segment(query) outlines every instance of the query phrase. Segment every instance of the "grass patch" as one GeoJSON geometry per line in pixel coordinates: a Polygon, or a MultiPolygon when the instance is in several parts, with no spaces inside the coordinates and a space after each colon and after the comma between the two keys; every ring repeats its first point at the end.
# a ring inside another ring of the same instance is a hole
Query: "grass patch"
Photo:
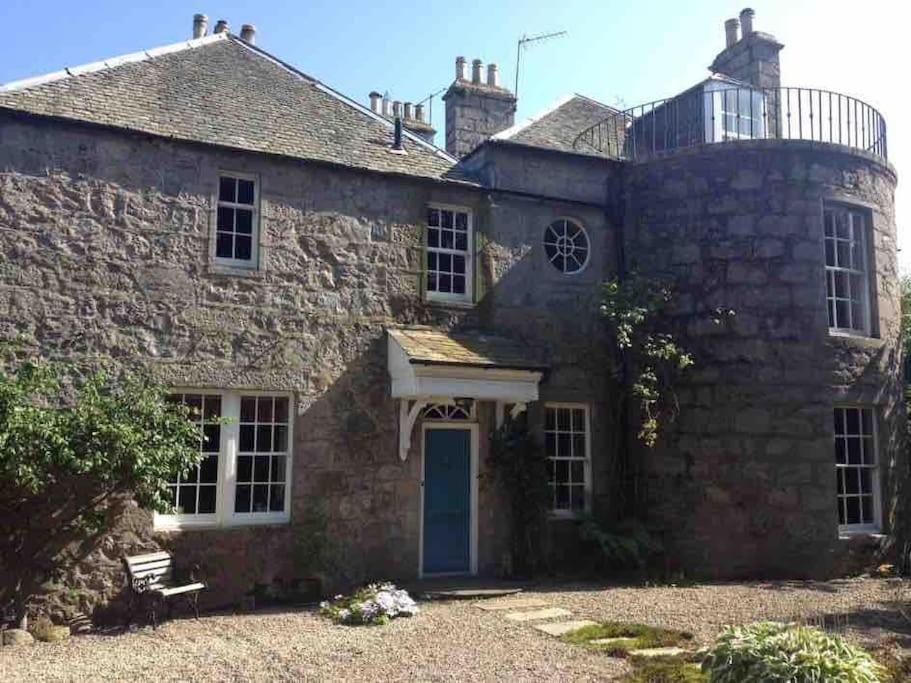
{"type": "Polygon", "coordinates": [[[702,673],[699,664],[689,663],[677,658],[665,658],[647,661],[638,661],[634,663],[632,671],[619,679],[620,683],[704,683],[709,679],[702,673]]]}
{"type": "Polygon", "coordinates": [[[691,640],[693,636],[687,632],[661,628],[640,624],[632,624],[616,622],[603,622],[596,625],[588,626],[572,631],[562,636],[563,641],[575,644],[581,644],[594,649],[605,651],[614,656],[626,656],[630,650],[665,647],[679,646],[691,640]],[[593,644],[589,641],[606,638],[623,638],[608,644],[593,644]]]}

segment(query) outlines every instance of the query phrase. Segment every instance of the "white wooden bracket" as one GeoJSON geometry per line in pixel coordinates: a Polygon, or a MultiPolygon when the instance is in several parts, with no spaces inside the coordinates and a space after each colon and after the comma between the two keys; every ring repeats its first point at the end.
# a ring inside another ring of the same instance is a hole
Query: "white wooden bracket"
{"type": "Polygon", "coordinates": [[[431,401],[427,398],[420,398],[413,401],[409,407],[409,399],[400,399],[399,432],[399,457],[403,462],[407,460],[408,452],[410,448],[412,431],[420,413],[431,401]]]}
{"type": "Polygon", "coordinates": [[[527,404],[523,402],[519,402],[512,405],[510,412],[510,417],[514,420],[521,414],[527,410],[527,404]]]}

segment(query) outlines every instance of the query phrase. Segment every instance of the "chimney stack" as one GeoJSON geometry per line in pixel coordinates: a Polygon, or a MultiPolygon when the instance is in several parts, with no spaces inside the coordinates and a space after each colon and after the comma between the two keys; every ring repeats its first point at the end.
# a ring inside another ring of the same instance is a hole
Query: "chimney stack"
{"type": "Polygon", "coordinates": [[[219,19],[217,22],[213,33],[217,34],[222,33],[229,33],[229,26],[227,21],[223,19],[219,19]]]}
{"type": "Polygon", "coordinates": [[[246,42],[251,45],[255,45],[255,41],[256,29],[254,25],[250,24],[244,24],[241,28],[240,38],[246,42]]]}
{"type": "Polygon", "coordinates": [[[725,27],[726,47],[730,47],[739,41],[738,31],[740,23],[736,17],[725,21],[725,27]]]}
{"type": "Polygon", "coordinates": [[[472,75],[471,80],[473,84],[478,85],[482,83],[481,72],[482,74],[482,61],[479,59],[474,59],[472,62],[472,75]]]}
{"type": "MultiPolygon", "coordinates": [[[[717,55],[709,68],[711,72],[724,75],[749,84],[757,88],[780,88],[780,64],[779,53],[783,46],[772,35],[755,30],[753,23],[755,14],[751,8],[745,8],[740,14],[740,19],[730,19],[725,22],[726,38],[726,47],[717,55]],[[743,32],[738,41],[737,33],[738,26],[742,23],[743,32]]],[[[770,104],[770,109],[777,108],[770,104]]]]}
{"type": "Polygon", "coordinates": [[[739,14],[742,33],[742,37],[745,38],[754,32],[753,25],[753,20],[755,16],[755,11],[751,8],[744,8],[739,14]]]}
{"type": "Polygon", "coordinates": [[[413,113],[413,104],[410,102],[405,102],[404,107],[404,120],[411,120],[414,118],[413,113]]]}
{"type": "MultiPolygon", "coordinates": [[[[458,159],[470,153],[490,137],[512,126],[515,120],[516,98],[510,91],[500,85],[498,65],[491,63],[487,65],[485,81],[482,59],[473,59],[470,80],[465,79],[466,60],[459,56],[456,60],[456,77],[443,97],[446,113],[446,150],[458,159]]],[[[423,110],[419,107],[417,116],[422,118],[423,110]]]]}
{"type": "Polygon", "coordinates": [[[370,107],[371,111],[378,114],[380,113],[380,102],[382,97],[381,94],[376,91],[369,92],[370,107]]]}
{"type": "Polygon", "coordinates": [[[498,66],[494,63],[490,63],[487,68],[487,85],[491,87],[499,87],[499,83],[498,66]]]}
{"type": "Polygon", "coordinates": [[[194,39],[198,39],[203,37],[206,35],[208,26],[208,17],[204,14],[195,14],[193,18],[193,32],[192,34],[194,39]]]}

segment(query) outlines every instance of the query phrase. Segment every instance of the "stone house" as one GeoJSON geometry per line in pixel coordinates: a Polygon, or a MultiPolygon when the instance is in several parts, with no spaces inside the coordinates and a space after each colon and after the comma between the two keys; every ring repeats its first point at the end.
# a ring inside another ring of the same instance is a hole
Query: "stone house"
{"type": "Polygon", "coordinates": [[[445,151],[436,147],[422,108],[389,102],[372,92],[368,108],[262,50],[250,25],[236,37],[222,21],[211,34],[198,14],[193,39],[0,87],[0,225],[4,232],[0,298],[2,336],[17,336],[46,357],[145,365],[198,412],[207,454],[198,470],[173,479],[174,515],[134,511],[67,580],[86,610],[114,594],[120,556],[165,545],[205,565],[214,602],[236,601],[253,586],[295,576],[295,539],[306,521],[323,518],[347,580],[462,574],[498,575],[509,562],[506,510],[487,463],[490,432],[509,415],[525,414],[551,461],[549,534],[570,538],[580,515],[610,508],[612,446],[618,437],[597,307],[598,283],[631,270],[673,281],[678,293],[673,316],[697,362],[679,386],[680,416],[655,450],[640,453],[648,484],[648,522],[663,537],[671,565],[707,577],[827,575],[837,571],[853,539],[879,539],[892,528],[904,430],[894,209],[895,171],[886,159],[885,122],[869,105],[839,95],[779,86],[779,42],[753,28],[751,9],[727,24],[727,45],[713,63],[714,75],[682,96],[623,112],[576,94],[526,123],[514,124],[515,97],[499,83],[496,66],[459,60],[446,99],[445,151]]]}

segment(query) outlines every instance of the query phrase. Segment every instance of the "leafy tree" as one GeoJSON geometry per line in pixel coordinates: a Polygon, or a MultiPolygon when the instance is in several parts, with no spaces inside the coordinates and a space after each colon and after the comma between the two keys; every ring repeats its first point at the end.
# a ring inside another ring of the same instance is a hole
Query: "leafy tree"
{"type": "Polygon", "coordinates": [[[16,362],[9,372],[0,371],[0,606],[13,604],[19,624],[25,626],[28,601],[48,582],[89,553],[132,497],[140,506],[163,512],[169,509],[167,482],[174,473],[196,466],[200,458],[200,432],[189,418],[188,408],[168,401],[165,391],[144,376],[125,374],[113,381],[102,372],[83,373],[45,362],[16,362]]]}

